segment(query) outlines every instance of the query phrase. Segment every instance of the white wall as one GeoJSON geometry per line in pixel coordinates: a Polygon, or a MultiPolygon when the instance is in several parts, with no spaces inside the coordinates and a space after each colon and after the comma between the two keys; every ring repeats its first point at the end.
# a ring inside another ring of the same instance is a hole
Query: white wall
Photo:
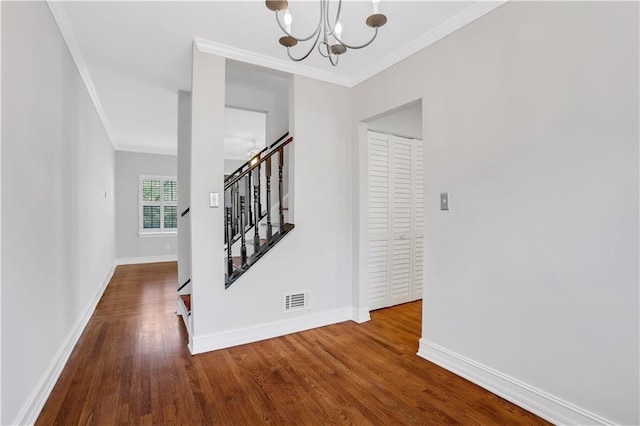
{"type": "Polygon", "coordinates": [[[114,151],[46,3],[2,2],[2,224],[2,330],[2,424],[33,423],[111,274],[115,256],[114,151]]]}
{"type": "Polygon", "coordinates": [[[223,162],[214,154],[222,147],[212,148],[211,140],[223,141],[217,123],[208,124],[208,130],[204,130],[204,120],[210,123],[215,110],[222,110],[225,90],[218,82],[223,69],[223,59],[194,51],[193,99],[192,196],[202,198],[206,223],[201,222],[200,213],[194,210],[192,220],[193,283],[194,287],[193,306],[194,333],[190,350],[196,353],[270,337],[351,318],[350,221],[350,180],[351,98],[350,89],[301,77],[293,77],[293,101],[295,158],[296,228],[257,264],[226,290],[224,290],[223,209],[210,209],[206,206],[207,190],[222,190],[223,162]],[[283,292],[307,289],[310,293],[310,310],[283,314],[283,292]],[[219,264],[211,261],[212,257],[220,259],[219,264]],[[203,136],[198,139],[195,135],[201,131],[203,136]],[[336,114],[327,115],[328,109],[336,114]]]}
{"type": "Polygon", "coordinates": [[[238,168],[246,163],[246,160],[241,160],[225,159],[224,162],[224,173],[226,174],[230,174],[237,170],[238,168]]]}
{"type": "Polygon", "coordinates": [[[177,156],[123,151],[117,151],[115,155],[116,179],[116,255],[120,263],[134,263],[152,261],[177,260],[177,235],[163,236],[139,236],[139,175],[166,176],[177,176],[177,156]]]}
{"type": "MultiPolygon", "coordinates": [[[[2,337],[2,327],[0,327],[0,423],[2,420],[2,353],[1,347],[2,337]]],[[[2,81],[2,6],[2,2],[0,2],[0,82],[2,81]]],[[[2,133],[0,130],[0,224],[1,224],[2,210],[1,183],[2,169],[1,165],[2,151],[2,133]]],[[[0,318],[2,318],[2,254],[1,243],[0,246],[0,318]]],[[[2,116],[2,86],[0,83],[0,117],[2,116]]],[[[1,226],[0,227],[0,242],[1,238],[1,226]]],[[[1,122],[0,127],[1,129],[1,122]]]]}
{"type": "Polygon", "coordinates": [[[217,326],[218,287],[224,288],[223,252],[224,238],[224,208],[209,208],[209,192],[218,193],[221,207],[224,194],[223,186],[224,164],[223,154],[224,148],[225,65],[224,58],[204,53],[198,50],[194,43],[193,50],[191,111],[192,115],[190,168],[191,174],[191,188],[190,193],[191,207],[190,214],[191,225],[192,319],[193,327],[189,345],[194,353],[194,336],[205,335],[217,326]]]}
{"type": "Polygon", "coordinates": [[[226,60],[226,69],[225,102],[227,106],[257,111],[266,112],[266,145],[271,144],[289,130],[288,77],[277,75],[266,69],[226,60]]]}
{"type": "Polygon", "coordinates": [[[189,213],[184,216],[180,214],[190,208],[191,140],[191,93],[184,91],[178,91],[178,106],[177,110],[178,114],[178,144],[177,148],[178,152],[177,164],[178,190],[178,257],[178,283],[181,285],[191,278],[191,251],[190,232],[191,234],[190,221],[191,216],[189,213]]]}
{"type": "Polygon", "coordinates": [[[380,131],[422,140],[422,105],[421,100],[419,100],[400,107],[394,110],[385,113],[381,116],[375,118],[368,122],[368,129],[376,131],[380,131]]]}
{"type": "Polygon", "coordinates": [[[355,88],[354,101],[355,120],[363,120],[422,97],[426,179],[425,210],[425,294],[420,354],[507,396],[557,422],[593,423],[606,420],[623,424],[639,424],[638,183],[638,3],[511,2],[355,88]],[[451,211],[439,211],[438,194],[450,191],[451,211]]]}

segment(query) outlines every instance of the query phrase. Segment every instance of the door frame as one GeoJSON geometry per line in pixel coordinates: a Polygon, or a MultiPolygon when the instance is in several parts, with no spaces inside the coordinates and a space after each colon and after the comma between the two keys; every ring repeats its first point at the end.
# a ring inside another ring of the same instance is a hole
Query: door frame
{"type": "MultiPolygon", "coordinates": [[[[354,322],[361,323],[370,320],[370,310],[368,304],[368,281],[367,276],[369,267],[368,248],[369,235],[368,210],[369,199],[368,194],[369,185],[368,174],[368,140],[369,122],[405,107],[409,104],[417,102],[423,103],[421,97],[405,103],[381,112],[361,121],[355,122],[354,134],[356,138],[354,157],[354,174],[358,175],[354,186],[354,215],[355,225],[353,231],[354,268],[353,311],[352,317],[354,322]]],[[[424,126],[422,139],[424,144],[424,126]]],[[[427,264],[422,264],[425,269],[427,264]]],[[[423,293],[425,287],[423,282],[423,293]]]]}
{"type": "MultiPolygon", "coordinates": [[[[385,141],[388,148],[388,215],[388,227],[384,238],[378,240],[386,241],[388,262],[387,266],[386,289],[385,299],[381,306],[368,305],[371,310],[380,309],[417,300],[416,295],[415,278],[416,267],[415,263],[416,255],[417,240],[424,237],[424,226],[419,226],[416,221],[417,203],[418,198],[415,192],[415,178],[417,170],[413,168],[415,159],[417,155],[418,145],[422,151],[423,140],[416,137],[403,135],[392,132],[369,129],[367,133],[369,148],[372,140],[385,141]],[[396,231],[394,225],[398,225],[394,211],[394,188],[396,187],[395,156],[398,151],[397,144],[407,145],[411,156],[410,175],[411,182],[410,227],[408,231],[396,231]],[[394,254],[394,245],[401,240],[409,240],[408,295],[400,297],[393,295],[394,289],[393,274],[399,270],[394,269],[394,264],[397,259],[394,254]],[[408,234],[408,238],[404,237],[408,234]]],[[[368,227],[367,253],[368,257],[371,241],[377,240],[378,233],[373,233],[368,227]]],[[[371,165],[367,157],[367,177],[371,165]]],[[[367,185],[367,196],[370,196],[370,186],[367,185]]],[[[367,291],[367,303],[371,302],[370,296],[367,291]]],[[[369,205],[367,205],[367,220],[369,217],[369,205]]],[[[367,277],[371,271],[367,268],[367,277]]]]}

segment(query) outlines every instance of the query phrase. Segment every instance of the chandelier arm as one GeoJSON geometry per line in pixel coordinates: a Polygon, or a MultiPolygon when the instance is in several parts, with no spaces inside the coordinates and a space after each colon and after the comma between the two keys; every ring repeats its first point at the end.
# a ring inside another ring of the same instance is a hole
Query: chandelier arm
{"type": "MultiPolygon", "coordinates": [[[[337,24],[338,23],[341,12],[341,10],[342,0],[339,0],[338,6],[338,10],[336,14],[336,18],[334,26],[335,28],[335,24],[337,24]]],[[[333,28],[332,31],[333,33],[333,28]]],[[[336,63],[337,65],[337,60],[336,63]]]]}
{"type": "Polygon", "coordinates": [[[290,59],[296,62],[302,61],[308,57],[314,49],[318,43],[320,32],[318,32],[316,39],[311,47],[307,53],[303,56],[299,58],[295,58],[291,55],[289,46],[288,48],[287,46],[287,54],[290,59]]]}
{"type": "Polygon", "coordinates": [[[323,30],[322,28],[323,36],[323,42],[328,45],[327,28],[328,23],[327,22],[328,18],[329,4],[329,0],[321,0],[322,8],[322,20],[323,30]]]}
{"type": "Polygon", "coordinates": [[[332,65],[333,66],[337,66],[339,59],[339,55],[335,55],[335,63],[332,56],[330,54],[328,57],[332,65]]]}
{"type": "MultiPolygon", "coordinates": [[[[333,67],[338,65],[339,55],[332,55],[331,46],[328,42],[327,37],[327,30],[325,27],[324,37],[325,35],[325,40],[324,40],[318,44],[318,51],[322,57],[328,58],[333,67]],[[326,53],[323,53],[322,48],[324,46],[326,53]]],[[[327,20],[328,18],[328,6],[329,2],[327,0],[327,7],[326,14],[327,20]]],[[[329,26],[328,20],[325,21],[326,25],[329,26]]]]}
{"type": "Polygon", "coordinates": [[[329,31],[329,35],[331,35],[335,37],[334,33],[334,29],[338,22],[340,17],[341,11],[342,0],[339,0],[338,5],[338,11],[337,9],[336,18],[333,26],[333,28],[329,22],[329,3],[327,3],[327,20],[326,20],[329,31]]]}
{"type": "Polygon", "coordinates": [[[297,38],[287,31],[280,21],[279,15],[277,10],[275,13],[277,23],[281,29],[286,35],[291,37],[298,41],[298,42],[302,42],[307,41],[314,37],[319,32],[321,20],[315,30],[312,33],[312,34],[305,38],[297,38]]]}
{"type": "Polygon", "coordinates": [[[324,41],[323,41],[318,44],[318,51],[320,55],[324,57],[328,57],[328,54],[323,53],[322,49],[320,48],[324,45],[327,50],[328,53],[328,44],[324,41]]]}
{"type": "Polygon", "coordinates": [[[339,44],[340,44],[345,47],[352,49],[360,49],[368,46],[376,39],[378,32],[378,27],[375,27],[375,31],[372,38],[367,42],[361,45],[354,46],[345,43],[334,34],[333,36],[339,44]]]}

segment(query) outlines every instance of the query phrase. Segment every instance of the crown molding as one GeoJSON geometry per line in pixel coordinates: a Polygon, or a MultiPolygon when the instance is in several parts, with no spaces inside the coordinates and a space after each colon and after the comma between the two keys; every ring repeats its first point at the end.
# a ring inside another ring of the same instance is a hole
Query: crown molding
{"type": "Polygon", "coordinates": [[[167,148],[162,148],[145,146],[129,145],[118,144],[114,146],[115,151],[120,151],[136,153],[149,154],[166,155],[173,156],[177,156],[177,149],[167,148]]]}
{"type": "Polygon", "coordinates": [[[60,31],[83,82],[94,105],[94,107],[113,147],[116,149],[112,130],[100,100],[97,93],[85,61],[80,49],[75,33],[66,13],[63,2],[48,0],[46,2],[60,31]]]}
{"type": "Polygon", "coordinates": [[[447,20],[419,38],[378,61],[374,65],[355,75],[350,82],[352,87],[357,85],[429,46],[488,13],[507,2],[509,0],[480,0],[447,20]]]}
{"type": "Polygon", "coordinates": [[[223,44],[199,38],[194,38],[194,44],[199,51],[224,57],[230,59],[240,61],[289,73],[299,75],[348,87],[352,87],[351,79],[334,73],[320,70],[295,62],[287,60],[275,58],[259,53],[233,47],[223,44]]]}
{"type": "MultiPolygon", "coordinates": [[[[351,77],[342,76],[335,73],[324,71],[296,62],[272,57],[258,53],[199,38],[193,38],[194,45],[199,51],[224,57],[230,59],[244,62],[339,85],[352,88],[357,85],[392,66],[454,32],[507,2],[509,0],[479,0],[479,1],[448,20],[420,38],[389,55],[383,58],[374,65],[351,77]]],[[[115,150],[168,155],[176,155],[175,150],[160,149],[117,144],[113,135],[112,129],[96,90],[82,54],[75,33],[67,15],[63,2],[52,0],[45,0],[60,31],[109,139],[115,150]]]]}
{"type": "Polygon", "coordinates": [[[194,44],[199,51],[224,57],[293,74],[299,75],[348,87],[353,87],[357,85],[449,35],[507,2],[509,0],[480,0],[449,19],[421,37],[376,62],[373,66],[369,67],[352,77],[348,77],[325,71],[320,70],[288,60],[275,58],[262,54],[199,38],[194,38],[194,44]]]}

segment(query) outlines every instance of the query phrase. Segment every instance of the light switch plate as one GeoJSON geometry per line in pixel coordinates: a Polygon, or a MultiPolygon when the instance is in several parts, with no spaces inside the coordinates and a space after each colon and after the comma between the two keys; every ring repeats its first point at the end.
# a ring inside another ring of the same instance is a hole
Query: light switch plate
{"type": "Polygon", "coordinates": [[[444,192],[440,194],[440,209],[443,210],[449,210],[449,194],[446,192],[444,192]]]}
{"type": "Polygon", "coordinates": [[[219,194],[216,192],[210,192],[209,197],[209,202],[210,208],[215,208],[219,207],[219,194]]]}

